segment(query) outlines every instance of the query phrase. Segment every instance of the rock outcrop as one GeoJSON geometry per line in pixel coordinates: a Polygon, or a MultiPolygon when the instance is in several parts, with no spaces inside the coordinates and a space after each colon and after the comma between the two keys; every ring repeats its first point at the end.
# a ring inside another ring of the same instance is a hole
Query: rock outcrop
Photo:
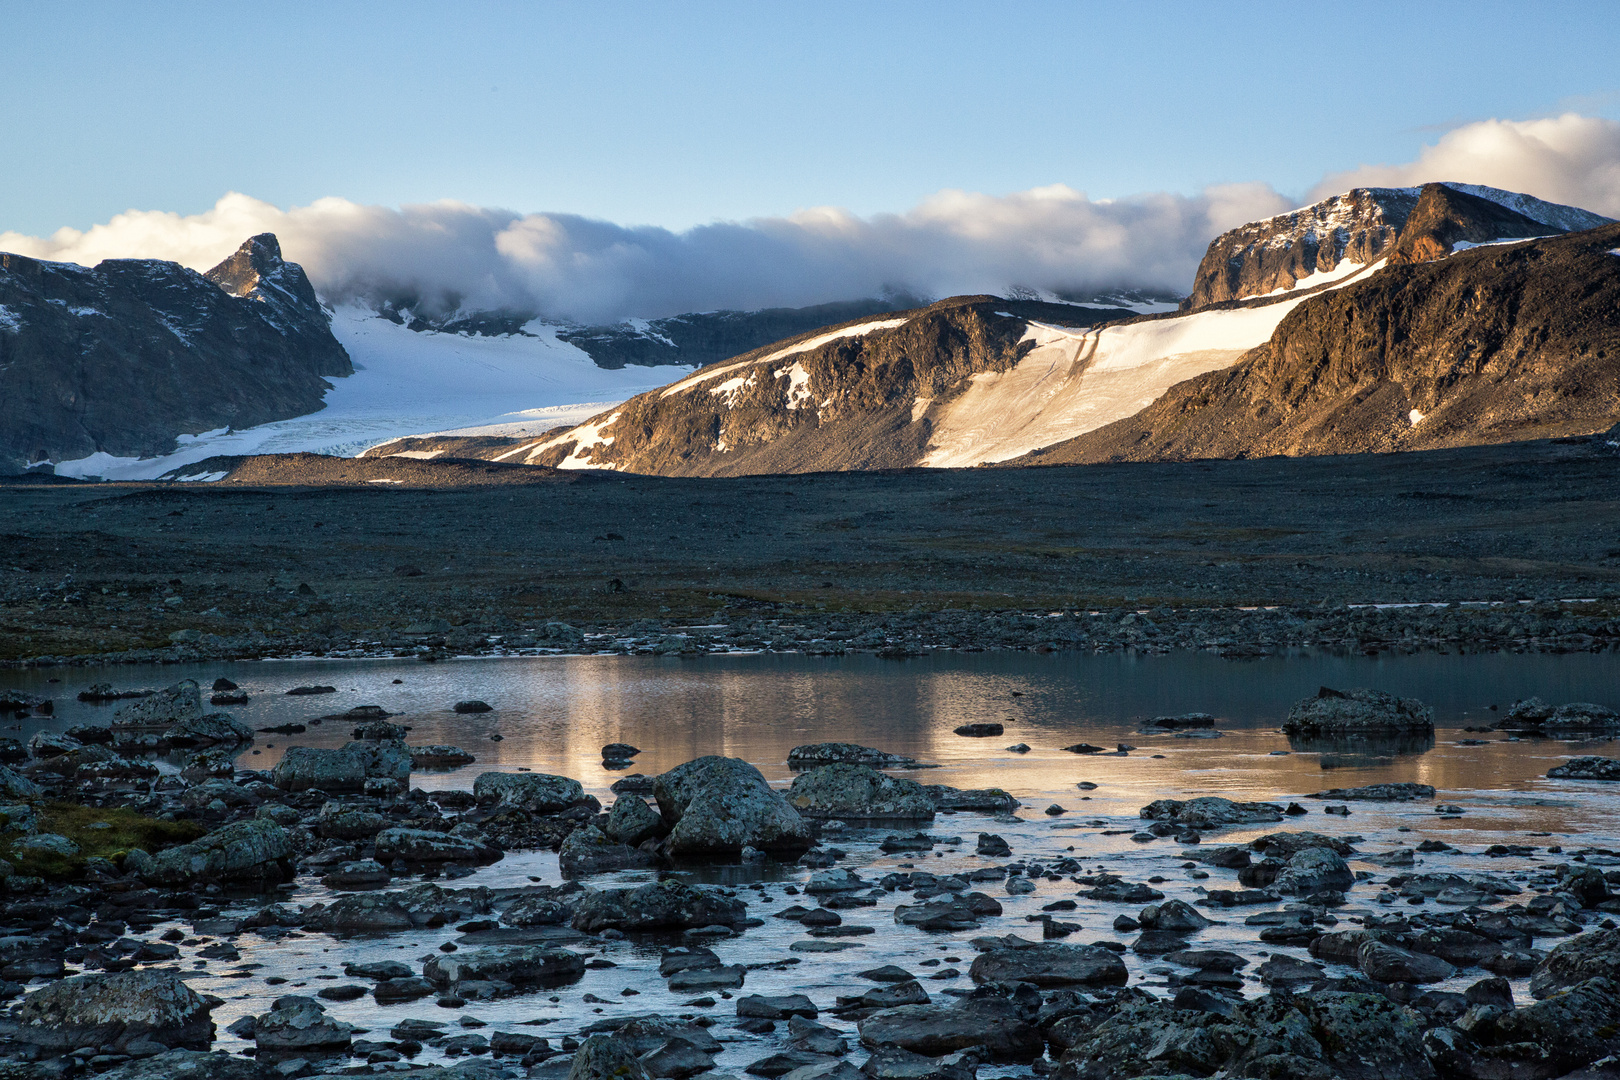
{"type": "Polygon", "coordinates": [[[1620,226],[1610,225],[1576,234],[1461,251],[1442,259],[1394,265],[1336,290],[1307,298],[1282,319],[1268,342],[1248,351],[1235,366],[1189,378],[1134,415],[1022,458],[1020,464],[1050,464],[1378,452],[1426,449],[1582,434],[1607,430],[1614,422],[1612,403],[1620,393],[1620,259],[1610,253],[1620,245],[1620,226]]]}
{"type": "Polygon", "coordinates": [[[237,252],[206,275],[160,260],[109,259],[91,268],[0,253],[0,457],[0,471],[17,472],[37,462],[75,460],[101,451],[114,456],[150,456],[174,450],[176,437],[230,426],[244,427],[320,410],[329,377],[350,375],[353,367],[300,266],[283,261],[275,236],[264,233],[247,240],[237,252]]]}

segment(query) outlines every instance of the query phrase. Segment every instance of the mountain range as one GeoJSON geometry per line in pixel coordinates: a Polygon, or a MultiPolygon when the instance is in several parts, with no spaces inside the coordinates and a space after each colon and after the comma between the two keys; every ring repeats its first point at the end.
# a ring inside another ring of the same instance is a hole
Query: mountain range
{"type": "Polygon", "coordinates": [[[1433,184],[1411,189],[1361,189],[1216,237],[1180,311],[1121,319],[1117,311],[969,296],[857,320],[750,351],[620,404],[571,429],[471,449],[449,440],[410,443],[407,451],[485,456],[564,468],[603,468],[669,475],[730,475],[857,468],[942,467],[1387,450],[1495,441],[1603,429],[1613,423],[1617,346],[1620,228],[1597,215],[1489,187],[1433,184]]]}
{"type": "Polygon", "coordinates": [[[474,312],[433,320],[400,303],[375,311],[323,309],[299,267],[282,260],[273,236],[257,236],[206,275],[150,260],[107,260],[93,269],[0,255],[0,469],[66,462],[82,475],[116,463],[130,476],[225,476],[230,468],[189,469],[204,457],[279,450],[490,459],[515,464],[703,475],[1383,451],[1595,431],[1613,424],[1620,227],[1586,211],[1475,184],[1430,184],[1420,188],[1363,188],[1232,230],[1212,240],[1185,298],[1110,296],[1035,299],[969,295],[926,304],[894,298],[755,312],[716,311],[592,328],[546,324],[524,313],[474,312]],[[659,387],[648,376],[673,363],[694,369],[659,387]],[[570,405],[594,394],[620,403],[594,410],[570,405]]]}

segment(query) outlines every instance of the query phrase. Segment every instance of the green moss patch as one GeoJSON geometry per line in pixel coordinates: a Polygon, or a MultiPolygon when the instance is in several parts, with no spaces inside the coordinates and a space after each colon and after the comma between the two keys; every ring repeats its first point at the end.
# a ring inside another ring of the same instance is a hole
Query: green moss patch
{"type": "Polygon", "coordinates": [[[0,857],[11,863],[19,874],[54,879],[70,878],[82,874],[87,859],[98,857],[117,862],[131,849],[139,848],[151,853],[200,838],[206,831],[192,821],[170,821],[147,817],[125,808],[101,808],[63,802],[47,803],[39,809],[38,832],[63,835],[78,845],[79,851],[71,856],[16,847],[16,838],[6,839],[0,849],[0,857]]]}

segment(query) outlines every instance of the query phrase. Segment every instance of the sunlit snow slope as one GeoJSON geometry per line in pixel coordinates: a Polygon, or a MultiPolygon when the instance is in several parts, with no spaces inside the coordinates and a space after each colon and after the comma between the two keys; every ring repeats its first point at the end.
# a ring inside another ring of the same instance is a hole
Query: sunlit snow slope
{"type": "Polygon", "coordinates": [[[352,358],[356,374],[334,380],[320,412],[237,431],[221,430],[179,438],[179,451],[156,458],[121,458],[102,453],[56,465],[58,475],[134,480],[156,478],[182,465],[219,455],[307,452],[351,456],[378,442],[409,435],[478,429],[466,433],[528,435],[579,422],[609,406],[658,385],[657,374],[669,370],[632,367],[614,370],[598,367],[585,352],[556,338],[555,328],[536,322],[525,327],[526,334],[492,337],[413,331],[361,309],[346,307],[336,311],[331,328],[352,358]]]}
{"type": "MultiPolygon", "coordinates": [[[[1069,439],[1135,414],[1161,397],[1172,385],[1212,370],[1229,367],[1248,350],[1268,340],[1284,316],[1308,297],[1304,294],[1263,306],[1209,311],[1082,332],[1031,321],[1024,337],[1036,346],[1010,370],[975,374],[968,388],[936,417],[929,449],[919,464],[931,467],[967,467],[1008,460],[1069,439]]],[[[1381,268],[1382,262],[1342,275],[1321,275],[1335,289],[1381,268]]]]}

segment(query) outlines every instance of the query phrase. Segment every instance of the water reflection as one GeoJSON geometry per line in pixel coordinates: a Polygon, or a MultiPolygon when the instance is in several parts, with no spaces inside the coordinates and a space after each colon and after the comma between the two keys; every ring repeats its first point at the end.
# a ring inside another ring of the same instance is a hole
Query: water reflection
{"type": "Polygon", "coordinates": [[[1433,748],[1436,741],[1433,732],[1425,733],[1390,733],[1357,737],[1310,735],[1287,735],[1289,747],[1292,751],[1319,754],[1320,766],[1323,770],[1374,766],[1390,758],[1424,753],[1433,748]]]}
{"type": "MultiPolygon", "coordinates": [[[[627,742],[642,749],[629,772],[653,774],[702,754],[723,754],[753,761],[773,781],[788,782],[787,751],[799,743],[836,740],[862,743],[940,765],[917,778],[962,787],[1004,787],[1034,806],[1056,801],[1072,814],[1130,814],[1153,798],[1195,794],[1266,800],[1383,781],[1417,781],[1451,792],[1516,791],[1567,795],[1594,787],[1546,781],[1545,771],[1573,753],[1610,753],[1612,742],[1505,741],[1496,733],[1482,746],[1461,745],[1464,727],[1491,723],[1516,699],[1535,694],[1549,701],[1592,700],[1612,705],[1620,658],[1612,654],[1373,657],[1305,654],[1232,663],[1211,655],[944,654],[901,662],[858,656],[823,658],[796,656],[492,659],[423,664],[411,661],[222,663],[161,668],[51,669],[0,673],[0,684],[55,698],[55,717],[29,717],[5,735],[109,721],[117,706],[80,704],[73,695],[95,681],[127,686],[228,676],[250,694],[250,703],[229,710],[256,729],[291,723],[311,724],[302,735],[263,734],[239,764],[269,769],[291,745],[337,746],[349,739],[353,723],[315,720],[365,703],[381,706],[410,728],[411,743],[461,745],[479,759],[464,769],[417,774],[413,782],[425,788],[466,788],[481,770],[526,769],[571,775],[599,796],[626,771],[604,770],[599,750],[608,742],[627,742]],[[1348,744],[1286,739],[1277,729],[1291,703],[1323,686],[1372,686],[1433,705],[1438,725],[1435,740],[1348,744]],[[1153,716],[1212,712],[1223,738],[1141,730],[1153,716]],[[1084,757],[1058,749],[1077,742],[1139,747],[1127,757],[1084,757]],[[1001,722],[1007,730],[999,739],[961,739],[952,729],[975,722],[1001,722]],[[336,685],[338,693],[313,697],[286,696],[287,688],[314,682],[336,685]],[[496,706],[489,714],[455,714],[452,703],[476,697],[496,706]],[[1020,741],[1034,748],[1024,755],[1005,749],[1020,741]],[[1100,785],[1094,792],[1078,791],[1081,780],[1100,785]]],[[[1560,815],[1592,820],[1609,800],[1586,797],[1557,808],[1560,815]]]]}

